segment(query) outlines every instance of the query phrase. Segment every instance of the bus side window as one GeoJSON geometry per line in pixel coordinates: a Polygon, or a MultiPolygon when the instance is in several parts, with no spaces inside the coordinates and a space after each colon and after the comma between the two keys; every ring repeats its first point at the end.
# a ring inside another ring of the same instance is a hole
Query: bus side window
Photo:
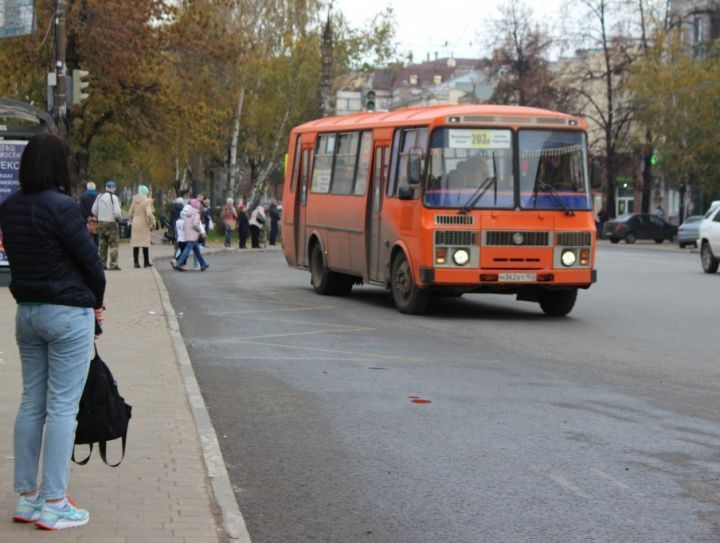
{"type": "Polygon", "coordinates": [[[293,156],[292,175],[291,179],[290,192],[294,192],[300,172],[301,156],[300,158],[301,150],[301,136],[297,135],[296,144],[293,156]]]}
{"type": "MultiPolygon", "coordinates": [[[[393,160],[391,168],[391,182],[387,185],[392,185],[392,191],[388,195],[396,196],[400,187],[410,187],[407,178],[407,168],[410,151],[415,148],[421,149],[424,155],[427,145],[427,129],[422,128],[401,130],[402,136],[400,140],[401,145],[393,148],[393,160]]],[[[414,197],[417,198],[419,192],[415,191],[414,197]]]]}
{"type": "Polygon", "coordinates": [[[381,196],[381,192],[383,173],[384,166],[383,161],[383,149],[385,148],[377,147],[375,154],[373,192],[373,204],[372,211],[376,213],[380,211],[381,196]]]}
{"type": "Polygon", "coordinates": [[[359,157],[356,174],[355,185],[353,193],[356,195],[365,195],[372,152],[372,133],[368,131],[362,132],[359,157]]]}
{"type": "Polygon", "coordinates": [[[331,193],[346,195],[351,194],[353,187],[353,181],[355,172],[358,153],[359,139],[359,132],[353,132],[351,133],[342,133],[338,134],[338,140],[333,167],[331,193]]]}
{"type": "Polygon", "coordinates": [[[386,190],[386,196],[392,196],[395,194],[395,183],[398,158],[399,153],[400,141],[402,131],[398,129],[394,133],[391,151],[390,172],[387,183],[386,190]]]}
{"type": "Polygon", "coordinates": [[[318,137],[317,149],[311,183],[310,192],[328,193],[330,189],[332,167],[336,136],[335,134],[325,134],[318,137]]]}
{"type": "Polygon", "coordinates": [[[305,207],[307,200],[307,193],[308,183],[312,158],[312,151],[308,149],[304,149],[302,152],[302,156],[300,174],[300,185],[299,190],[301,191],[300,198],[300,204],[305,207]]]}

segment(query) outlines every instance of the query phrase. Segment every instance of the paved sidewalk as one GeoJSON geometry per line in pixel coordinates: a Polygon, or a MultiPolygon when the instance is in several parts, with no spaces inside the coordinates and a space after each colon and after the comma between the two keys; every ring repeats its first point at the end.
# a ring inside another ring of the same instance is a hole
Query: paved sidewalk
{"type": "MultiPolygon", "coordinates": [[[[124,242],[120,251],[121,272],[107,272],[106,319],[104,333],[97,343],[100,354],[112,369],[124,397],[133,407],[125,459],[118,468],[105,467],[96,451],[87,466],[72,465],[69,492],[80,506],[90,510],[90,523],[84,527],[47,534],[30,525],[15,524],[10,519],[16,500],[12,487],[13,475],[12,432],[21,389],[19,357],[14,338],[15,303],[7,288],[0,288],[0,411],[0,503],[0,542],[36,542],[50,536],[55,541],[104,543],[184,542],[201,543],[233,541],[250,541],[230,487],[221,454],[181,338],[160,276],[154,269],[133,269],[130,248],[124,242]]],[[[169,246],[152,245],[151,258],[170,256],[169,246]]],[[[119,447],[114,441],[109,447],[110,461],[118,456],[119,447]]]]}

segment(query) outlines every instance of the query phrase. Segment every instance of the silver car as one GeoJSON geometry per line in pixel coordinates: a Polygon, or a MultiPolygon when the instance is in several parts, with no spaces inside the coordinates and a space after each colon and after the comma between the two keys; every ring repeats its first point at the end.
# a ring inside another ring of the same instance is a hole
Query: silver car
{"type": "Polygon", "coordinates": [[[678,227],[677,240],[680,248],[684,248],[689,245],[695,248],[699,235],[699,228],[700,224],[703,219],[703,215],[693,215],[687,217],[683,223],[678,227]]]}

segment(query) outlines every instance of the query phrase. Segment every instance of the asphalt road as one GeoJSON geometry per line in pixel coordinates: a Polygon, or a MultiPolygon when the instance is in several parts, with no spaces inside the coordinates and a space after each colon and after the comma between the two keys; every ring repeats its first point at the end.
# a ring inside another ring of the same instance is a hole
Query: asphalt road
{"type": "Polygon", "coordinates": [[[474,295],[435,301],[428,316],[405,316],[395,310],[383,289],[359,286],[348,298],[319,297],[309,287],[309,273],[287,268],[280,252],[251,252],[211,255],[209,271],[182,274],[161,266],[199,382],[220,440],[236,494],[254,542],[576,542],[720,542],[720,374],[719,351],[720,275],[703,275],[697,255],[666,245],[607,246],[599,249],[599,283],[580,293],[575,309],[566,319],[547,319],[537,305],[502,296],[474,295]]]}

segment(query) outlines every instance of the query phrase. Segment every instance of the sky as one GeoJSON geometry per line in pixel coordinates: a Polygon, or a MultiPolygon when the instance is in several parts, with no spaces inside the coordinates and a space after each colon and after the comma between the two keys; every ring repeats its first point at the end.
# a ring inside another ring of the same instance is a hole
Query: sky
{"type": "MultiPolygon", "coordinates": [[[[425,61],[429,53],[431,60],[436,52],[441,59],[452,55],[456,58],[475,58],[488,56],[490,51],[488,44],[491,38],[488,34],[489,21],[501,17],[498,7],[506,3],[501,0],[333,0],[333,9],[342,11],[353,27],[360,27],[388,5],[393,6],[396,22],[396,40],[399,44],[399,50],[403,55],[412,50],[414,62],[425,61]]],[[[562,0],[525,0],[525,4],[532,10],[535,19],[541,19],[552,27],[552,22],[557,19],[562,0]]]]}

